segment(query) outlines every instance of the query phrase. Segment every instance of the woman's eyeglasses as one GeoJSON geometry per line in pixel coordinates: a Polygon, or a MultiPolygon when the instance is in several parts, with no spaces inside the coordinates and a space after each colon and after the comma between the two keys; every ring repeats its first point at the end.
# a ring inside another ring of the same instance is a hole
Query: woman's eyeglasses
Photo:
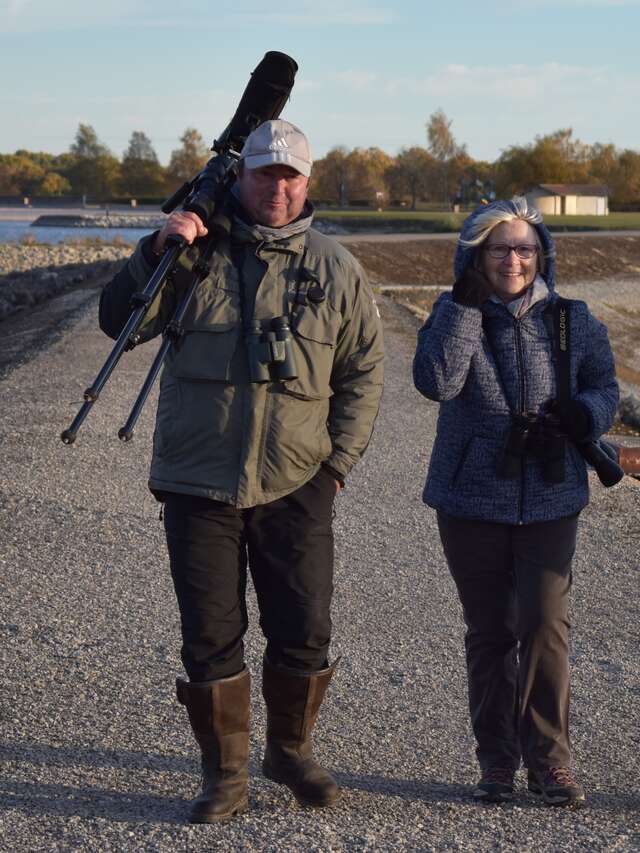
{"type": "Polygon", "coordinates": [[[513,246],[506,244],[497,243],[493,244],[486,244],[482,247],[492,259],[503,259],[507,257],[513,250],[517,257],[524,260],[531,259],[538,251],[538,245],[522,244],[513,246]]]}

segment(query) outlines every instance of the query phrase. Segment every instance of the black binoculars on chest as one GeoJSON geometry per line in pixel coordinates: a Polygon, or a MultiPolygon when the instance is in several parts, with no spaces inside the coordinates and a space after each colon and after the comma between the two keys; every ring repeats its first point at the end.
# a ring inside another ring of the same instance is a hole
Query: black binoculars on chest
{"type": "Polygon", "coordinates": [[[294,379],[298,377],[289,321],[286,315],[261,321],[256,319],[246,333],[247,350],[251,381],[258,383],[294,379]]]}

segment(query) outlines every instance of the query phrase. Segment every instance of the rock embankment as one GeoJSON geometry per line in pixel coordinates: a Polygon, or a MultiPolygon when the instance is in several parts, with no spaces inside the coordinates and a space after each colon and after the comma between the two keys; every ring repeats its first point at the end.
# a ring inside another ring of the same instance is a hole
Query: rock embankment
{"type": "MultiPolygon", "coordinates": [[[[134,214],[108,213],[97,214],[51,214],[39,216],[32,224],[36,226],[66,227],[73,228],[138,228],[147,230],[161,228],[167,217],[163,214],[134,214]]],[[[328,219],[318,218],[314,220],[314,228],[326,234],[344,235],[350,233],[349,229],[338,223],[328,219]]]]}
{"type": "Polygon", "coordinates": [[[69,215],[63,214],[41,215],[32,224],[36,226],[68,227],[73,228],[130,228],[153,229],[162,227],[167,217],[161,214],[134,214],[106,213],[98,215],[69,215]]]}
{"type": "Polygon", "coordinates": [[[117,245],[97,245],[80,243],[76,244],[42,245],[0,244],[0,321],[23,309],[32,307],[72,289],[90,286],[107,273],[114,274],[131,252],[133,247],[127,244],[117,245]]]}

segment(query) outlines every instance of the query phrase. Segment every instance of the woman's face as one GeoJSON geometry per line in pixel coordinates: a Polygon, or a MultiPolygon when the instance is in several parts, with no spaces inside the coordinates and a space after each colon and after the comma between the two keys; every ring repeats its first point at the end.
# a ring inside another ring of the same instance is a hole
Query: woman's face
{"type": "Polygon", "coordinates": [[[522,220],[513,220],[499,224],[494,228],[481,246],[480,268],[493,287],[495,293],[505,304],[522,295],[534,280],[538,268],[537,251],[527,260],[518,256],[515,251],[510,251],[504,258],[494,258],[487,252],[488,247],[502,246],[517,247],[537,247],[536,232],[530,224],[522,220]]]}

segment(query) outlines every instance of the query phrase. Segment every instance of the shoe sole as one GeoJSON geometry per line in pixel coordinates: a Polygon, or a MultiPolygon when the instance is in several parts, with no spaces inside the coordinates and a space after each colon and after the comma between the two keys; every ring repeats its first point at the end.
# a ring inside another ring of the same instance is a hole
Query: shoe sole
{"type": "Polygon", "coordinates": [[[541,796],[545,804],[558,807],[581,808],[586,804],[586,796],[575,798],[558,796],[554,797],[545,793],[539,786],[529,783],[528,788],[529,792],[537,796],[541,796]]]}
{"type": "Polygon", "coordinates": [[[268,768],[263,765],[262,772],[264,777],[273,782],[285,786],[292,794],[299,805],[308,808],[314,808],[318,809],[330,807],[336,803],[340,796],[340,791],[333,798],[321,801],[315,801],[307,800],[298,796],[287,781],[273,774],[268,768]]]}
{"type": "Polygon", "coordinates": [[[477,802],[482,803],[500,804],[512,801],[514,797],[514,793],[491,794],[477,789],[473,793],[473,797],[477,802]]]}
{"type": "Polygon", "coordinates": [[[248,808],[248,798],[241,801],[231,810],[222,814],[208,815],[204,813],[202,814],[189,814],[189,823],[198,824],[206,823],[204,824],[223,822],[241,814],[248,808]]]}

